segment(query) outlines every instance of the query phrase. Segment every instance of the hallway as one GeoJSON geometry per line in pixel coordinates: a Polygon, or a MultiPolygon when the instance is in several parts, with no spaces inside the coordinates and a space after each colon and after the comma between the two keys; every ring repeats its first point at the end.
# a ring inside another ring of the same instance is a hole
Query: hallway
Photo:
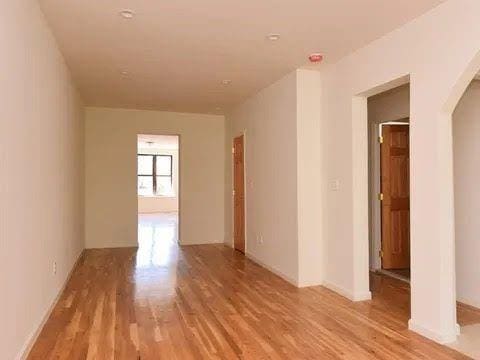
{"type": "Polygon", "coordinates": [[[230,359],[280,359],[393,358],[408,358],[463,359],[462,355],[428,340],[407,330],[409,289],[404,283],[377,275],[372,276],[374,299],[370,302],[354,303],[322,287],[298,289],[224,245],[205,245],[178,247],[176,240],[176,215],[154,216],[148,215],[139,220],[139,249],[127,248],[86,250],[54,311],[49,319],[31,353],[29,359],[205,359],[213,358],[230,359]]]}

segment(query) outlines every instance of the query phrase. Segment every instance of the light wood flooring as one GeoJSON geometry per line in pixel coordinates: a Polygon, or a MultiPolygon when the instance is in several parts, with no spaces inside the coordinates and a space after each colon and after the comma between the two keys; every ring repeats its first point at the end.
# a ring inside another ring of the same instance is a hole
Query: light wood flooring
{"type": "MultiPolygon", "coordinates": [[[[467,359],[467,357],[407,330],[409,314],[409,287],[406,283],[380,275],[372,274],[371,283],[373,294],[373,301],[354,303],[323,287],[297,288],[224,245],[206,245],[179,247],[171,239],[163,243],[152,241],[141,243],[139,248],[88,250],[83,254],[60,300],[30,353],[29,359],[257,359],[467,359]]],[[[480,315],[475,309],[459,307],[459,319],[461,323],[480,322],[480,315]]]]}

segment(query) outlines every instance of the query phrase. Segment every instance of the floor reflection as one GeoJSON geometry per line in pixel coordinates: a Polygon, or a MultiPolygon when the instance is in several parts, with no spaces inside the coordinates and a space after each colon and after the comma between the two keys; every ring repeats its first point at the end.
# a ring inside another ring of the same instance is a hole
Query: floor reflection
{"type": "Polygon", "coordinates": [[[143,268],[167,266],[176,260],[178,236],[178,217],[177,213],[157,213],[155,214],[139,214],[138,225],[138,239],[139,247],[136,260],[136,268],[143,268]]]}
{"type": "Polygon", "coordinates": [[[174,291],[176,284],[176,269],[179,252],[178,243],[178,213],[157,213],[155,214],[139,214],[138,223],[138,242],[139,246],[136,254],[135,271],[134,275],[135,279],[135,294],[136,298],[146,298],[152,295],[152,292],[165,299],[174,295],[174,291]]]}

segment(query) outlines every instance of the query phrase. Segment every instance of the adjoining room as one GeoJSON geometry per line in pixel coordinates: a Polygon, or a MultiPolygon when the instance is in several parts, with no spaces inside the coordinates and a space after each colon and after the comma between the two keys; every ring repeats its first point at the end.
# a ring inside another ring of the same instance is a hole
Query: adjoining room
{"type": "Polygon", "coordinates": [[[168,256],[172,248],[176,247],[178,242],[179,204],[179,136],[171,135],[138,135],[137,156],[138,229],[138,240],[139,250],[137,254],[137,263],[151,262],[155,265],[160,265],[168,260],[168,256]],[[162,263],[161,259],[166,259],[162,263]]]}

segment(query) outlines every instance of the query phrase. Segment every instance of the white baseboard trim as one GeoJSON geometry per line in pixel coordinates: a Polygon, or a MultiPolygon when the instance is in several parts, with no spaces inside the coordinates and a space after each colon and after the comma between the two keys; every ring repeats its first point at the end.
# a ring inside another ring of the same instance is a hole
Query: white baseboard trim
{"type": "Polygon", "coordinates": [[[460,297],[457,297],[457,302],[467,305],[471,307],[477,308],[480,309],[480,300],[479,302],[475,301],[468,300],[460,297]]]}
{"type": "Polygon", "coordinates": [[[357,292],[355,293],[348,290],[340,286],[339,286],[327,281],[324,281],[323,286],[326,286],[325,287],[354,302],[361,301],[371,300],[371,292],[369,291],[361,292],[357,292]]]}
{"type": "Polygon", "coordinates": [[[408,322],[408,326],[409,330],[413,331],[440,344],[446,344],[451,343],[456,341],[457,335],[459,331],[458,323],[455,327],[450,333],[439,333],[426,327],[421,325],[410,319],[408,322]]]}
{"type": "Polygon", "coordinates": [[[275,274],[283,279],[296,287],[298,287],[298,280],[294,279],[280,271],[272,267],[260,260],[256,257],[250,253],[246,253],[245,256],[252,261],[263,267],[271,272],[275,274]]]}
{"type": "Polygon", "coordinates": [[[47,310],[39,323],[36,327],[34,331],[27,337],[27,339],[15,358],[15,360],[25,360],[28,356],[40,333],[51,314],[57,304],[67,285],[73,273],[73,272],[82,256],[85,251],[85,249],[80,252],[80,253],[71,269],[70,270],[68,275],[62,286],[58,292],[55,298],[47,310]]]}

